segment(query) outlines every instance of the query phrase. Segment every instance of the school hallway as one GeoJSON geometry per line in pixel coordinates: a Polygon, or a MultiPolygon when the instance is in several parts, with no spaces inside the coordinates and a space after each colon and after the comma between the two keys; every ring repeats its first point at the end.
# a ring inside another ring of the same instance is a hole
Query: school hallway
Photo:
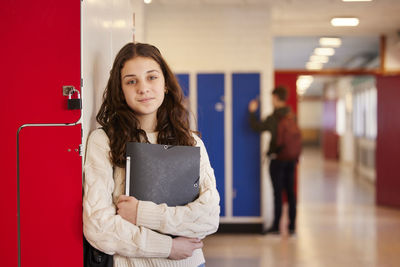
{"type": "MultiPolygon", "coordinates": [[[[204,251],[207,267],[262,267],[266,266],[281,267],[338,267],[356,266],[371,267],[390,267],[400,266],[400,210],[375,205],[375,186],[364,178],[356,176],[351,166],[332,161],[324,161],[320,149],[306,148],[303,153],[299,167],[298,180],[297,227],[296,236],[290,236],[285,232],[280,235],[242,234],[226,234],[218,233],[206,238],[204,251]]],[[[285,223],[286,217],[281,220],[285,223]]]]}

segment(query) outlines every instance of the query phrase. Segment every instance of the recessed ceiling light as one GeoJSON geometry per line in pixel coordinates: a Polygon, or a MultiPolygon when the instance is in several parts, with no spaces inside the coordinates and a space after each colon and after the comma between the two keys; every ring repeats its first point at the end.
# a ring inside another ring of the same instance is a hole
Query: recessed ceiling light
{"type": "Polygon", "coordinates": [[[336,17],[331,20],[331,25],[336,27],[345,26],[349,27],[353,26],[357,26],[359,23],[359,19],[354,17],[336,17]]]}
{"type": "Polygon", "coordinates": [[[314,49],[314,53],[315,55],[324,56],[331,56],[335,54],[335,50],[333,48],[329,47],[324,47],[322,48],[316,48],[314,49]]]}
{"type": "Polygon", "coordinates": [[[317,70],[322,69],[323,64],[322,63],[312,62],[307,62],[306,65],[306,69],[311,70],[317,70]]]}
{"type": "Polygon", "coordinates": [[[319,39],[319,43],[321,46],[338,47],[342,44],[340,43],[342,43],[340,38],[328,37],[323,37],[319,39]]]}
{"type": "Polygon", "coordinates": [[[344,2],[370,2],[373,0],[341,0],[344,2]]]}
{"type": "Polygon", "coordinates": [[[153,1],[151,0],[144,0],[145,5],[146,4],[149,4],[153,1]]]}
{"type": "Polygon", "coordinates": [[[320,55],[313,55],[311,56],[310,57],[310,62],[312,62],[327,63],[329,61],[329,57],[328,56],[320,55]]]}

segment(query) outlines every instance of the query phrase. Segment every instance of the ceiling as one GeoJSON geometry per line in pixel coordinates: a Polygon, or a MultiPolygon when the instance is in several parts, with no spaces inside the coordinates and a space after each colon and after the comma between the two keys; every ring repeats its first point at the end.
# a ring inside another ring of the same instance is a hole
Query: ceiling
{"type": "MultiPolygon", "coordinates": [[[[274,39],[274,63],[275,69],[304,69],[305,65],[315,48],[319,45],[318,41],[320,37],[341,37],[342,45],[335,49],[335,54],[329,58],[329,62],[325,64],[323,68],[344,68],[348,69],[364,67],[368,64],[369,67],[378,67],[379,62],[378,58],[380,49],[380,36],[387,33],[398,33],[400,38],[400,0],[374,0],[370,2],[342,2],[342,0],[153,0],[153,4],[168,5],[192,5],[211,6],[237,6],[265,8],[271,12],[272,28],[274,39]],[[352,16],[360,18],[360,24],[356,27],[334,27],[330,25],[330,20],[334,17],[345,17],[352,16]]],[[[310,91],[314,94],[319,90],[318,84],[322,85],[325,79],[321,77],[316,79],[310,91]]]]}
{"type": "Polygon", "coordinates": [[[400,0],[374,0],[370,2],[343,2],[340,0],[153,0],[153,4],[170,5],[207,5],[211,7],[216,5],[221,6],[256,6],[268,8],[272,14],[273,31],[275,35],[282,36],[299,36],[322,35],[378,35],[389,32],[400,30],[400,0]],[[335,28],[330,25],[331,18],[337,16],[355,16],[360,19],[360,23],[358,27],[354,28],[335,28]]]}
{"type": "MultiPolygon", "coordinates": [[[[341,36],[342,45],[335,49],[335,54],[329,57],[329,61],[324,64],[324,68],[336,69],[341,68],[349,69],[360,68],[372,64],[370,67],[379,67],[374,65],[374,60],[379,56],[380,44],[380,40],[379,36],[341,36]]],[[[274,65],[275,69],[305,69],[305,64],[313,53],[313,50],[319,46],[319,38],[326,35],[321,35],[319,36],[278,36],[274,38],[274,65]]]]}

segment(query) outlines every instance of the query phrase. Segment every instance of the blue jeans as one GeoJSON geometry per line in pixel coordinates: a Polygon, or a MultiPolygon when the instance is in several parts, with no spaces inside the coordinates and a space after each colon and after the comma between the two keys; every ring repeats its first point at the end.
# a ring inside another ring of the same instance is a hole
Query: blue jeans
{"type": "Polygon", "coordinates": [[[201,264],[197,267],[205,267],[205,263],[201,264]]]}

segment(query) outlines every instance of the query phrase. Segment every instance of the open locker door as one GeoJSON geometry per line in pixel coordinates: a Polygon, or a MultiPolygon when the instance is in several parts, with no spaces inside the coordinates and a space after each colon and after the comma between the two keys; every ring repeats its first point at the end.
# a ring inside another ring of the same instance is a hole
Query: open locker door
{"type": "Polygon", "coordinates": [[[22,0],[23,1],[5,1],[0,11],[2,26],[0,32],[2,40],[1,59],[3,102],[0,106],[2,130],[0,134],[3,144],[1,156],[2,168],[2,183],[0,197],[2,216],[0,231],[1,240],[0,245],[2,266],[41,266],[81,266],[83,262],[82,233],[82,160],[79,154],[79,147],[81,140],[80,110],[67,110],[67,97],[63,95],[62,86],[69,85],[80,90],[81,78],[80,1],[57,1],[45,0],[38,2],[22,0]]]}

